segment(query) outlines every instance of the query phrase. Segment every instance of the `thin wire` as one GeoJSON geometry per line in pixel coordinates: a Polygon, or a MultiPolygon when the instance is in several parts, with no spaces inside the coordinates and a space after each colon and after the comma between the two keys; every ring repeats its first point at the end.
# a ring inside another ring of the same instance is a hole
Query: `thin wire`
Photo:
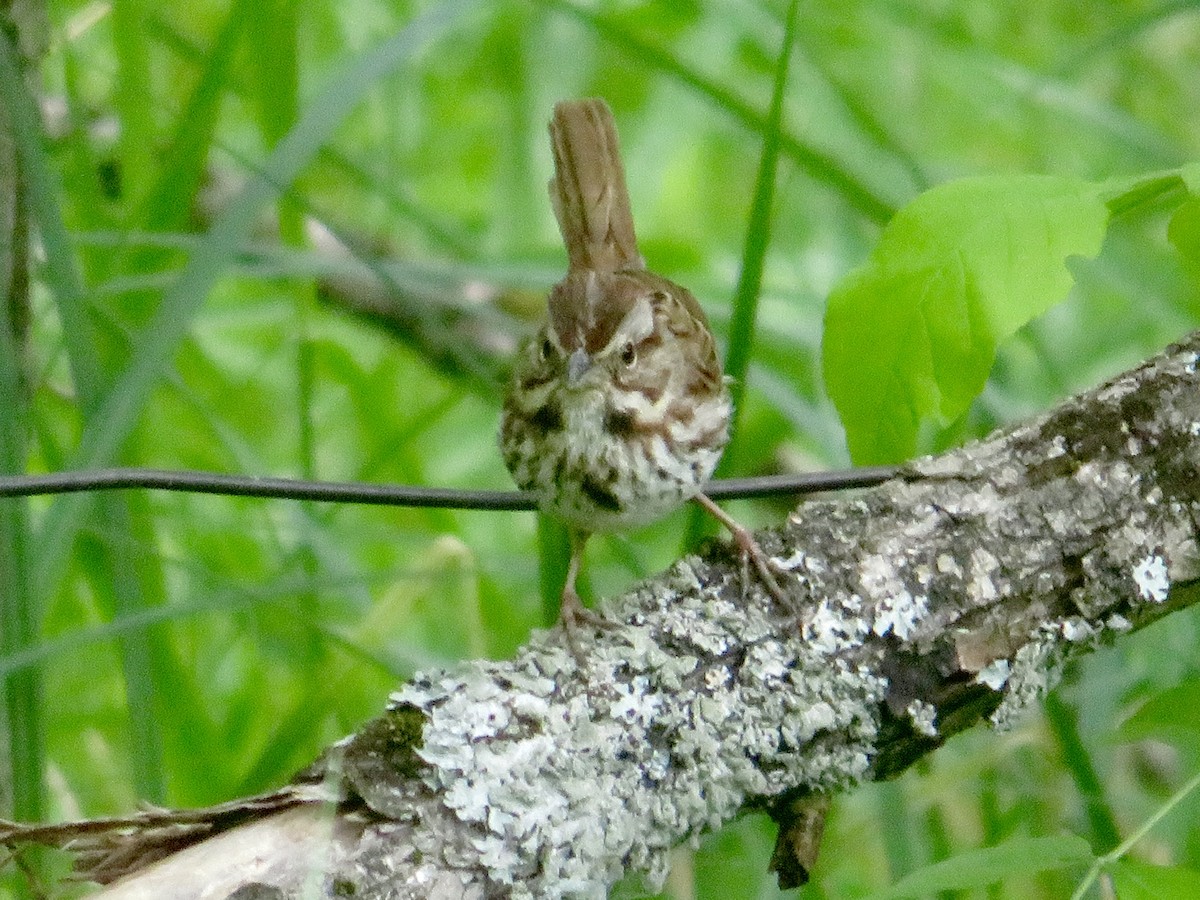
{"type": "MultiPolygon", "coordinates": [[[[351,482],[330,482],[255,476],[239,476],[189,470],[166,470],[132,467],[111,468],[30,475],[0,476],[0,497],[29,496],[112,490],[142,489],[321,502],[496,511],[534,510],[538,504],[530,493],[515,491],[472,490],[351,482]]],[[[705,486],[705,492],[711,499],[726,499],[799,495],[869,486],[894,478],[900,468],[884,466],[812,473],[717,480],[705,486]]]]}

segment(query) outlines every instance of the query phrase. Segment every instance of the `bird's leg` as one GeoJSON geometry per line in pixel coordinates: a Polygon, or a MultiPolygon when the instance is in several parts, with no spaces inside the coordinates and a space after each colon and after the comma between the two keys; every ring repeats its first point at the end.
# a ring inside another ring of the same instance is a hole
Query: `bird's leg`
{"type": "Polygon", "coordinates": [[[561,593],[559,620],[562,625],[568,646],[581,667],[585,664],[586,656],[582,651],[579,641],[579,630],[582,623],[599,630],[610,630],[619,626],[598,613],[584,606],[576,590],[576,582],[581,565],[584,548],[589,534],[572,528],[569,533],[571,553],[564,585],[561,593]]]}
{"type": "Polygon", "coordinates": [[[753,565],[759,580],[774,600],[786,609],[796,611],[795,601],[783,590],[776,579],[770,561],[749,530],[736,521],[705,493],[701,492],[694,497],[695,501],[727,528],[740,553],[744,570],[744,575],[748,575],[748,566],[753,565]]]}

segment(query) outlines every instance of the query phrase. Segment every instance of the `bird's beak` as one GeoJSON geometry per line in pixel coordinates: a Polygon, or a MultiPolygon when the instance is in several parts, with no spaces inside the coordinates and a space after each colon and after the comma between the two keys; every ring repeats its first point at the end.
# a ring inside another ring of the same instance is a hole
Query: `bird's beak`
{"type": "Polygon", "coordinates": [[[568,359],[567,374],[567,379],[568,385],[573,385],[577,384],[584,374],[591,368],[592,362],[592,358],[587,354],[583,348],[579,348],[572,352],[568,359]]]}

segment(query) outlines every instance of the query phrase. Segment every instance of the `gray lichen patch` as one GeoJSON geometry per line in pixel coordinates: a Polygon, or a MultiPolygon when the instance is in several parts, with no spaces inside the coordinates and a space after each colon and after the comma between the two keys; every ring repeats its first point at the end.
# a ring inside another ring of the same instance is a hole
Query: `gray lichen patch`
{"type": "Polygon", "coordinates": [[[919,734],[929,737],[937,737],[937,709],[931,703],[918,699],[911,701],[906,711],[911,719],[914,730],[919,734]]]}
{"type": "Polygon", "coordinates": [[[1039,701],[1060,679],[1065,658],[1064,643],[1048,633],[1044,638],[1032,641],[1019,649],[1013,659],[1002,689],[1003,698],[999,706],[990,717],[993,724],[998,730],[1007,730],[1021,720],[1029,706],[1039,701]]]}
{"type": "Polygon", "coordinates": [[[394,703],[415,705],[428,716],[420,757],[429,765],[426,782],[460,822],[457,854],[477,853],[492,879],[516,897],[600,896],[627,869],[641,870],[654,885],[665,877],[669,849],[727,821],[752,797],[771,796],[801,785],[831,791],[867,775],[885,683],[878,678],[791,641],[768,636],[772,629],[756,606],[731,604],[718,589],[680,595],[669,609],[656,609],[657,596],[640,594],[644,607],[625,602],[622,613],[655,621],[653,625],[632,625],[593,647],[593,667],[580,679],[564,678],[575,661],[544,636],[512,663],[470,663],[453,672],[418,678],[395,696],[394,703]]]}
{"type": "Polygon", "coordinates": [[[1132,577],[1141,598],[1157,603],[1165,602],[1169,591],[1170,582],[1166,563],[1162,556],[1156,553],[1151,553],[1135,563],[1132,577]]]}

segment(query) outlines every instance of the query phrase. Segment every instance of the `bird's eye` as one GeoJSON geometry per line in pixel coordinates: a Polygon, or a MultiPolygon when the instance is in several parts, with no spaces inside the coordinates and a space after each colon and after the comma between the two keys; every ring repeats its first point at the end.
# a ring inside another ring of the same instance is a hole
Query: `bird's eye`
{"type": "Polygon", "coordinates": [[[620,358],[623,364],[627,366],[632,366],[636,361],[637,356],[635,347],[632,342],[627,342],[623,347],[621,351],[620,358]]]}
{"type": "Polygon", "coordinates": [[[547,338],[542,341],[540,352],[541,360],[545,361],[549,360],[553,354],[554,349],[551,341],[547,338]]]}

